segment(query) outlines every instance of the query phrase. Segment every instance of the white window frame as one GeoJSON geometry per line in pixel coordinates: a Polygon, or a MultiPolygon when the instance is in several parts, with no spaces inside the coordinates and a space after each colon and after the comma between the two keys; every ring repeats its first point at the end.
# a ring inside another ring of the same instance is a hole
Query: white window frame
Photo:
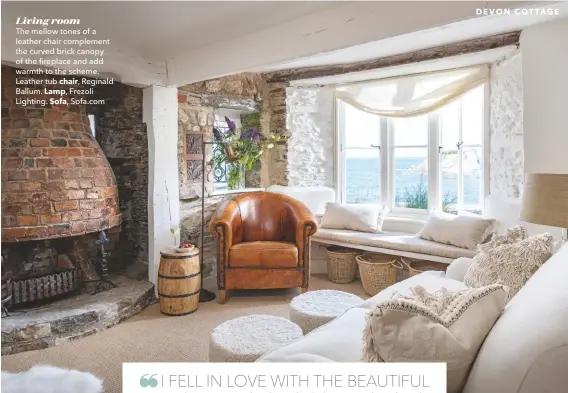
{"type": "MultiPolygon", "coordinates": [[[[392,119],[380,116],[380,144],[381,178],[380,203],[389,207],[392,216],[422,219],[434,208],[441,209],[443,200],[441,178],[441,168],[442,150],[440,138],[441,122],[439,112],[428,113],[428,193],[429,205],[427,210],[395,207],[396,193],[394,179],[395,174],[394,155],[394,132],[392,119]]],[[[334,129],[336,146],[335,153],[335,189],[338,201],[346,204],[346,160],[344,102],[336,97],[335,102],[335,114],[334,129]]],[[[485,209],[485,200],[488,195],[489,187],[489,164],[488,160],[490,148],[489,143],[489,83],[484,83],[484,88],[482,145],[464,145],[460,147],[481,147],[482,171],[482,181],[480,185],[480,206],[483,213],[485,209]]],[[[462,156],[460,148],[458,180],[461,188],[462,176],[462,156]]],[[[462,115],[460,110],[460,126],[459,135],[461,140],[462,134],[461,127],[462,115]]],[[[458,199],[458,210],[463,206],[458,199]]],[[[458,198],[463,197],[463,190],[459,194],[458,198]]],[[[424,145],[403,147],[424,147],[424,145]]]]}

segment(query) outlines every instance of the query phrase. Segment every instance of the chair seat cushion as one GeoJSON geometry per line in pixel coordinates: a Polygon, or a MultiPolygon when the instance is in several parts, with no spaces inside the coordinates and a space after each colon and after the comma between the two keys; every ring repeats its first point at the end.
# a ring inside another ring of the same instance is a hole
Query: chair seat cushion
{"type": "Polygon", "coordinates": [[[298,250],[295,244],[286,242],[266,241],[256,241],[252,242],[244,242],[232,246],[229,251],[229,267],[235,268],[242,267],[267,267],[271,268],[280,267],[288,267],[293,268],[297,266],[298,262],[298,250]]]}

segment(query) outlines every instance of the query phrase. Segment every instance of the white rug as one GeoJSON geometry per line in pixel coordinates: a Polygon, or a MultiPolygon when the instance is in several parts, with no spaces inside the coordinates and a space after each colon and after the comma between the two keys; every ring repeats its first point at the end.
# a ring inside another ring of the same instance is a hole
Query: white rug
{"type": "Polygon", "coordinates": [[[103,384],[102,380],[87,372],[66,369],[45,365],[39,365],[33,367],[27,371],[16,373],[2,371],[1,376],[2,393],[101,393],[103,390],[103,384]]]}

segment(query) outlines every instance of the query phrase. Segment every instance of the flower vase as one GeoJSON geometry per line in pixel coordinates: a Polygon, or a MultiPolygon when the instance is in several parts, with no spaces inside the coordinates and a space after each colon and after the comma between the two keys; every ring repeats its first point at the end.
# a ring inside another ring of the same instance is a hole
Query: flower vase
{"type": "Polygon", "coordinates": [[[233,162],[228,169],[227,178],[227,185],[229,190],[237,190],[244,187],[244,166],[238,162],[233,162]]]}

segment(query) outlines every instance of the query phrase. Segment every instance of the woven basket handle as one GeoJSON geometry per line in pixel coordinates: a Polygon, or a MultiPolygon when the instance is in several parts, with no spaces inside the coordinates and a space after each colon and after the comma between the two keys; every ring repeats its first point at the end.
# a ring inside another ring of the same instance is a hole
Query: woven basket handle
{"type": "Polygon", "coordinates": [[[395,260],[390,264],[397,269],[404,269],[404,267],[402,263],[397,259],[395,260]]]}
{"type": "Polygon", "coordinates": [[[412,268],[409,263],[405,261],[403,257],[400,258],[400,263],[403,268],[405,267],[410,270],[411,268],[412,270],[412,268]]]}

